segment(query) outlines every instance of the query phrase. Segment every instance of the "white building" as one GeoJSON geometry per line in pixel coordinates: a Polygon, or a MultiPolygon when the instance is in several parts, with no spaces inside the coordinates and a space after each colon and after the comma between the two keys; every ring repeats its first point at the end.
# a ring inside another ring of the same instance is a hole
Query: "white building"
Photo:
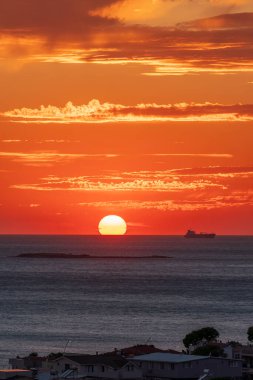
{"type": "Polygon", "coordinates": [[[47,363],[48,367],[51,371],[52,376],[59,379],[88,378],[88,377],[106,379],[142,379],[142,369],[135,363],[126,359],[119,355],[80,355],[76,354],[74,355],[65,355],[47,363]]]}
{"type": "Polygon", "coordinates": [[[242,376],[242,361],[238,360],[205,356],[201,356],[181,354],[159,353],[154,353],[146,355],[136,356],[131,360],[136,362],[143,372],[143,377],[149,379],[197,379],[205,373],[209,373],[209,378],[227,378],[240,379],[242,376]]]}

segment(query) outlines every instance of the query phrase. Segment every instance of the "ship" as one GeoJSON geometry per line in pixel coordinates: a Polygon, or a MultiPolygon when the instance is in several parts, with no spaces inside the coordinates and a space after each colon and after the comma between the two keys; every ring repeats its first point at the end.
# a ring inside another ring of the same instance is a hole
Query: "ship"
{"type": "Polygon", "coordinates": [[[193,230],[188,230],[184,236],[186,238],[213,238],[217,235],[214,233],[209,233],[203,232],[197,233],[193,230]]]}

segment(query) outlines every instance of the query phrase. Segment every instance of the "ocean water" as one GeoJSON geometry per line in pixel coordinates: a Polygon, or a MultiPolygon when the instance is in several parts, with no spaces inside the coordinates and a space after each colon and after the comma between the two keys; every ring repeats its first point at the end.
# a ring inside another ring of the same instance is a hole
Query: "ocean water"
{"type": "Polygon", "coordinates": [[[43,354],[62,351],[93,353],[149,342],[163,348],[183,349],[182,340],[186,333],[194,329],[206,326],[213,326],[219,330],[222,340],[232,339],[247,343],[247,328],[253,324],[253,237],[225,236],[212,239],[187,239],[177,236],[131,236],[113,237],[91,236],[5,236],[1,235],[0,243],[0,365],[6,367],[9,357],[27,354],[33,351],[43,354]],[[20,258],[15,256],[22,253],[60,253],[97,255],[105,258],[73,259],[20,258]],[[151,256],[160,255],[169,257],[164,259],[127,259],[126,256],[151,256]],[[123,258],[107,258],[105,256],[119,256],[123,258]]]}

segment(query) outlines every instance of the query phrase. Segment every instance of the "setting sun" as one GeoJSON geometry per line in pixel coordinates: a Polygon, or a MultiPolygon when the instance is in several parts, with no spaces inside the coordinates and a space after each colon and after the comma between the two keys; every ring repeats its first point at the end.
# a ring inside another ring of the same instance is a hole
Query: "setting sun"
{"type": "Polygon", "coordinates": [[[99,233],[102,235],[123,235],[126,233],[127,229],[127,225],[123,218],[119,216],[115,215],[107,215],[100,220],[98,227],[99,233]]]}

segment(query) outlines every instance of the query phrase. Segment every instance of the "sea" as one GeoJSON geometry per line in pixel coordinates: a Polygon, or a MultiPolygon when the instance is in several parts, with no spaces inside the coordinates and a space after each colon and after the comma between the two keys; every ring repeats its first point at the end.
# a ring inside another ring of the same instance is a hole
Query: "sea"
{"type": "Polygon", "coordinates": [[[247,328],[253,324],[253,236],[218,236],[213,239],[186,239],[181,236],[45,236],[0,235],[0,364],[2,368],[8,367],[8,358],[35,352],[44,355],[53,352],[64,352],[90,353],[110,351],[138,344],[153,344],[161,348],[183,350],[182,338],[190,331],[207,326],[215,327],[219,332],[221,341],[233,340],[247,343],[247,328]],[[43,254],[88,254],[91,258],[43,258],[43,254]],[[40,257],[33,258],[17,256],[24,253],[40,253],[40,257]]]}

